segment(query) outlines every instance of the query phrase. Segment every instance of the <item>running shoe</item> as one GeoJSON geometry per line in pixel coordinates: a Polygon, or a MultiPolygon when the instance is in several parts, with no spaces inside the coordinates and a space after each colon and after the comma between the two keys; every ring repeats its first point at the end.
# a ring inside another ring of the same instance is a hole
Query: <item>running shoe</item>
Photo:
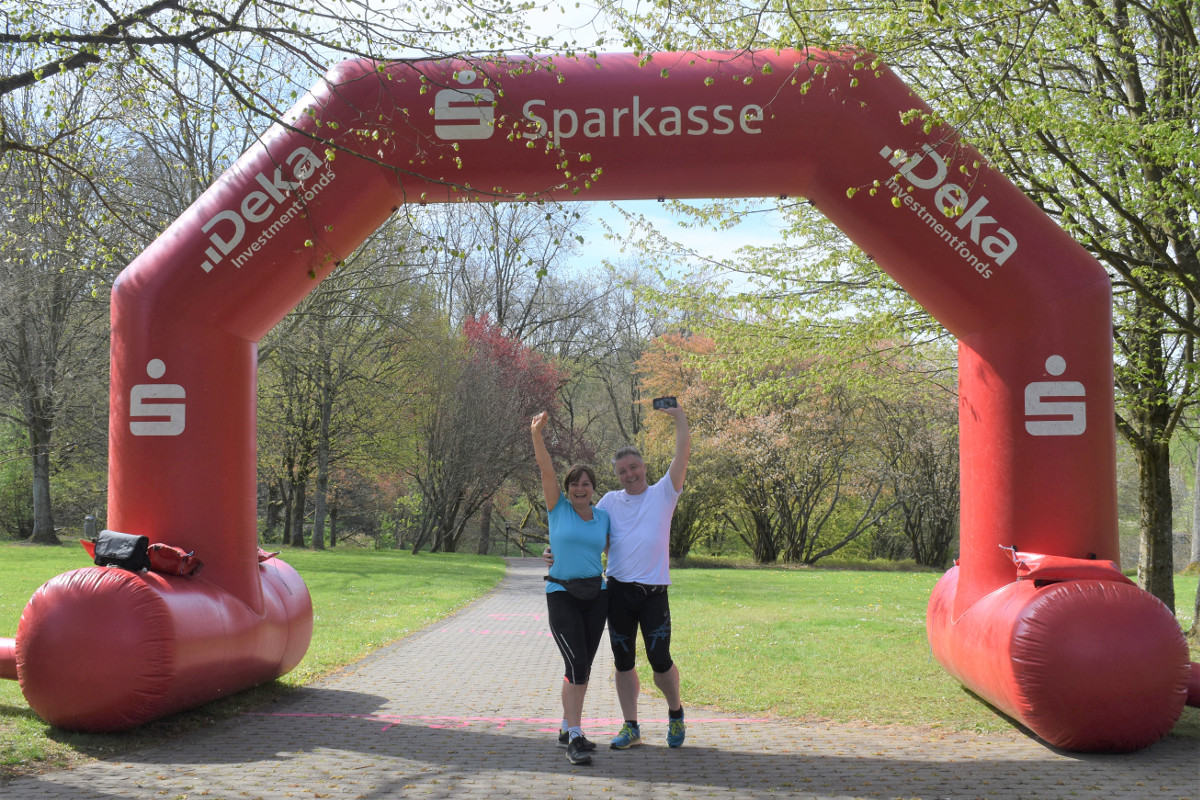
{"type": "Polygon", "coordinates": [[[679,747],[684,743],[685,737],[685,724],[683,718],[677,719],[670,719],[668,727],[667,740],[669,747],[675,748],[679,747]]]}
{"type": "Polygon", "coordinates": [[[617,735],[612,740],[610,746],[613,749],[623,750],[642,743],[639,726],[628,723],[624,723],[617,735]]]}
{"type": "MultiPolygon", "coordinates": [[[[557,742],[558,746],[564,748],[568,747],[569,741],[569,731],[564,729],[560,729],[557,742]]],[[[595,743],[585,738],[583,748],[587,751],[594,751],[596,747],[595,743]]]]}
{"type": "Polygon", "coordinates": [[[590,750],[594,749],[594,746],[588,747],[591,743],[583,736],[577,736],[570,741],[567,747],[566,755],[568,760],[571,764],[578,765],[590,764],[592,760],[590,750]]]}

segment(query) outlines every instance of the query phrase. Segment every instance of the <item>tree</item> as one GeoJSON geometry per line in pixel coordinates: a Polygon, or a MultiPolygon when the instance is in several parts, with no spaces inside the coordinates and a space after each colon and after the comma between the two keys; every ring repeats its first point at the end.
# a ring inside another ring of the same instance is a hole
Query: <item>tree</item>
{"type": "Polygon", "coordinates": [[[1023,3],[1012,1],[831,4],[823,1],[724,5],[718,13],[708,0],[693,0],[624,17],[621,31],[636,49],[651,51],[669,46],[735,49],[802,44],[872,53],[896,69],[936,111],[930,120],[915,114],[913,124],[945,121],[957,129],[1106,266],[1115,284],[1119,431],[1135,450],[1140,465],[1142,555],[1138,583],[1173,607],[1168,446],[1183,414],[1195,398],[1194,340],[1200,324],[1195,311],[1200,282],[1197,242],[1199,105],[1200,22],[1193,3],[1162,0],[1140,3],[1118,0],[1023,3]],[[724,24],[711,25],[716,12],[724,24]]]}
{"type": "Polygon", "coordinates": [[[312,400],[316,393],[313,371],[306,369],[302,350],[281,347],[259,369],[258,406],[258,444],[260,465],[265,463],[264,479],[273,490],[268,493],[269,503],[277,498],[283,512],[283,542],[289,546],[305,547],[304,522],[306,518],[308,489],[315,461],[318,420],[317,406],[312,400]]]}
{"type": "Polygon", "coordinates": [[[577,317],[596,301],[592,292],[586,290],[570,293],[545,291],[552,282],[551,272],[574,252],[582,238],[578,232],[585,218],[576,205],[549,203],[476,203],[445,205],[422,208],[411,212],[432,284],[436,284],[443,313],[453,326],[461,325],[466,319],[488,317],[498,329],[527,343],[547,340],[544,331],[577,317]]]}
{"type": "MultiPolygon", "coordinates": [[[[61,427],[63,412],[79,402],[88,407],[87,394],[104,394],[102,379],[107,375],[106,300],[108,283],[113,273],[112,216],[72,172],[44,171],[42,162],[21,152],[3,161],[0,176],[0,257],[0,388],[5,398],[0,414],[18,424],[26,436],[32,479],[32,526],[28,540],[38,543],[57,544],[51,494],[55,436],[61,427]]],[[[78,164],[101,165],[110,154],[67,133],[58,146],[78,164]]],[[[44,115],[52,127],[56,119],[78,118],[74,108],[88,105],[90,98],[82,91],[64,99],[67,109],[44,115]]],[[[0,104],[5,116],[18,110],[11,104],[0,104]]],[[[28,107],[16,115],[24,120],[34,115],[28,107]]]]}
{"type": "MultiPolygon", "coordinates": [[[[377,431],[369,424],[378,420],[369,410],[404,367],[408,331],[421,329],[417,321],[426,314],[414,304],[421,296],[416,278],[396,257],[405,253],[410,232],[403,217],[395,217],[323,284],[320,294],[303,312],[312,329],[312,358],[308,361],[317,391],[316,475],[312,548],[323,549],[332,465],[359,450],[377,431]]],[[[395,413],[405,403],[403,397],[389,399],[395,413]]]]}
{"type": "Polygon", "coordinates": [[[411,473],[421,492],[422,516],[413,549],[414,554],[428,543],[434,551],[456,552],[469,520],[510,480],[535,468],[529,440],[529,422],[535,413],[555,407],[554,394],[561,380],[560,372],[548,361],[500,331],[487,319],[468,319],[462,328],[462,339],[448,350],[446,361],[439,366],[424,411],[424,446],[411,473]]]}
{"type": "Polygon", "coordinates": [[[28,462],[26,438],[22,429],[7,418],[0,422],[0,534],[7,539],[26,539],[31,535],[33,527],[33,502],[30,471],[28,462]]]}
{"type": "MultiPolygon", "coordinates": [[[[350,0],[257,0],[180,3],[175,0],[124,0],[99,4],[78,0],[49,3],[25,0],[8,13],[0,41],[4,68],[0,76],[0,97],[18,94],[52,95],[65,79],[102,84],[125,106],[140,104],[152,109],[161,89],[175,95],[186,108],[199,109],[187,83],[179,83],[176,68],[181,62],[211,75],[260,127],[283,118],[283,112],[337,59],[363,57],[383,60],[400,53],[418,53],[437,58],[459,53],[545,52],[552,49],[551,36],[534,34],[528,16],[535,6],[465,0],[431,18],[427,8],[405,2],[370,6],[350,0]],[[502,20],[501,25],[480,21],[502,20]]],[[[24,152],[43,162],[43,168],[80,172],[62,150],[61,137],[28,125],[25,119],[6,118],[0,138],[0,153],[24,152]]],[[[561,31],[563,49],[574,48],[568,32],[561,31]]],[[[106,181],[97,180],[94,188],[101,189],[106,181]]]]}
{"type": "MultiPolygon", "coordinates": [[[[747,327],[727,320],[714,339],[697,334],[658,337],[640,363],[645,390],[666,394],[671,386],[683,387],[695,440],[704,441],[713,454],[711,462],[736,510],[724,511],[722,516],[741,529],[743,539],[760,563],[786,562],[811,564],[832,554],[866,533],[891,507],[884,497],[880,470],[863,469],[863,402],[815,350],[793,351],[773,362],[754,361],[746,354],[758,352],[747,327]],[[784,393],[750,396],[747,387],[766,384],[788,387],[784,393]]],[[[663,432],[654,437],[650,427],[647,438],[650,451],[664,451],[663,432]]]]}
{"type": "Polygon", "coordinates": [[[890,487],[900,525],[915,563],[941,569],[946,567],[958,529],[959,495],[958,444],[955,398],[950,393],[932,391],[925,385],[908,397],[876,397],[871,400],[873,423],[876,432],[872,439],[879,452],[879,467],[890,487]]]}
{"type": "Polygon", "coordinates": [[[268,523],[275,522],[270,504],[277,497],[286,502],[287,540],[300,547],[304,544],[303,526],[312,503],[312,548],[320,549],[337,541],[326,531],[338,472],[352,473],[362,478],[379,470],[375,457],[392,450],[391,432],[399,428],[412,394],[402,379],[412,360],[413,340],[435,332],[421,279],[404,261],[411,232],[404,217],[397,214],[324,281],[260,344],[260,470],[268,487],[268,523]]]}
{"type": "Polygon", "coordinates": [[[645,396],[637,376],[637,365],[655,336],[665,332],[668,323],[662,307],[656,307],[648,290],[658,282],[645,268],[632,268],[605,299],[598,312],[606,322],[604,336],[597,341],[589,370],[599,383],[606,398],[616,429],[617,441],[622,444],[636,442],[645,423],[645,396]]]}
{"type": "Polygon", "coordinates": [[[869,531],[892,506],[882,500],[883,482],[855,468],[856,422],[849,419],[844,400],[838,400],[820,410],[776,409],[767,413],[736,418],[715,438],[714,445],[731,457],[732,486],[753,529],[743,536],[759,561],[769,563],[777,558],[788,563],[812,564],[836,552],[869,531]]]}

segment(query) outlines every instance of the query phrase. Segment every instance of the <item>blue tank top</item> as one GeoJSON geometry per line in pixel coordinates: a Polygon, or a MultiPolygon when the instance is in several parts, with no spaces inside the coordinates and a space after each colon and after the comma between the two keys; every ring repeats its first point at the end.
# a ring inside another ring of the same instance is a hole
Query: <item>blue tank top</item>
{"type": "MultiPolygon", "coordinates": [[[[582,519],[562,493],[548,516],[551,551],[554,556],[554,563],[549,572],[552,578],[567,580],[597,576],[603,572],[601,556],[607,544],[609,528],[609,515],[604,511],[593,507],[593,520],[587,521],[582,519]]],[[[546,582],[546,592],[566,591],[558,584],[546,582]]]]}

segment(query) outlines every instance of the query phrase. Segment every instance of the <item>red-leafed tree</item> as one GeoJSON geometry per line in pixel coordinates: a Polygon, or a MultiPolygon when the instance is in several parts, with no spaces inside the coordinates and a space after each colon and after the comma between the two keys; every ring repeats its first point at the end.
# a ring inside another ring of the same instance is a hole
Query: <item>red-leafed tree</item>
{"type": "MultiPolygon", "coordinates": [[[[425,443],[412,476],[420,490],[422,510],[413,553],[428,545],[434,551],[457,552],[470,519],[478,513],[487,511],[493,498],[505,487],[523,480],[535,469],[528,423],[539,411],[556,409],[556,392],[565,377],[560,369],[513,337],[507,336],[486,317],[465,320],[461,339],[437,374],[425,417],[425,443]]],[[[550,451],[562,453],[569,442],[560,439],[550,451]]]]}

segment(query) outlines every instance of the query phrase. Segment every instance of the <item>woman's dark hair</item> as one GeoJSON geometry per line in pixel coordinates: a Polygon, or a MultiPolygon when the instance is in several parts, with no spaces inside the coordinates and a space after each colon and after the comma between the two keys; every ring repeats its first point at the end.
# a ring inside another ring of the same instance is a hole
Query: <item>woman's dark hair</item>
{"type": "Polygon", "coordinates": [[[563,481],[564,494],[568,492],[570,484],[578,480],[581,475],[586,475],[591,482],[594,489],[598,486],[596,476],[592,468],[586,465],[575,465],[569,469],[563,481]]]}

